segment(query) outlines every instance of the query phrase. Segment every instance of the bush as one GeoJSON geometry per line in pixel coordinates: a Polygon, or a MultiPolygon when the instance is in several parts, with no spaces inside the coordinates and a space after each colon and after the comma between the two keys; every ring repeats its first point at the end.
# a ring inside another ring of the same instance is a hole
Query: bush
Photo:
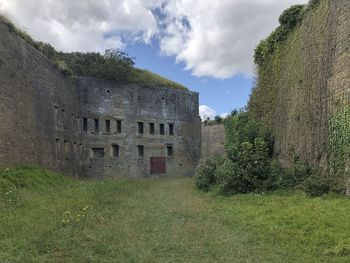
{"type": "Polygon", "coordinates": [[[329,179],[325,176],[325,174],[315,169],[312,172],[304,181],[302,185],[303,189],[309,196],[313,197],[320,196],[327,193],[331,190],[330,185],[329,179]]]}
{"type": "Polygon", "coordinates": [[[209,191],[212,186],[215,185],[216,181],[215,173],[218,168],[224,162],[224,158],[220,157],[212,157],[214,158],[210,158],[206,159],[200,163],[196,170],[195,174],[196,186],[200,189],[205,191],[209,191]]]}
{"type": "Polygon", "coordinates": [[[273,181],[269,181],[270,176],[271,160],[268,154],[268,148],[266,142],[261,138],[256,138],[253,144],[249,142],[244,142],[238,147],[233,146],[228,152],[228,157],[222,165],[216,171],[216,177],[220,190],[225,193],[246,193],[254,191],[263,191],[273,189],[270,185],[273,181]]]}
{"type": "Polygon", "coordinates": [[[282,13],[279,18],[279,21],[281,25],[286,27],[287,29],[291,29],[295,27],[301,18],[302,11],[304,7],[304,5],[293,5],[282,13]]]}
{"type": "Polygon", "coordinates": [[[303,11],[304,5],[294,5],[289,8],[283,12],[279,18],[280,25],[264,40],[259,43],[255,49],[254,57],[254,61],[256,65],[262,66],[269,57],[280,43],[287,39],[288,35],[292,32],[298,23],[302,18],[303,11]]]}
{"type": "Polygon", "coordinates": [[[250,192],[252,187],[248,177],[245,177],[244,174],[238,165],[229,159],[225,159],[223,163],[215,172],[215,174],[218,186],[221,192],[227,194],[246,193],[250,192]]]}

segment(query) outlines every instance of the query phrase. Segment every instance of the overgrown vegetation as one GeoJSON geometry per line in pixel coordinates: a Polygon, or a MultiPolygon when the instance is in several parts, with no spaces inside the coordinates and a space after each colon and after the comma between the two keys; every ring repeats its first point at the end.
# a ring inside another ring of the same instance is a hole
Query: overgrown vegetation
{"type": "Polygon", "coordinates": [[[3,16],[0,16],[0,21],[8,27],[9,31],[15,33],[35,48],[40,51],[46,56],[60,69],[62,73],[69,76],[73,75],[80,76],[87,76],[116,81],[122,83],[137,84],[143,86],[152,86],[159,87],[164,86],[179,89],[186,89],[185,87],[177,83],[145,70],[138,69],[134,67],[134,59],[127,54],[119,50],[113,49],[106,50],[103,54],[96,52],[92,52],[84,53],[80,52],[66,53],[57,51],[50,44],[34,40],[25,32],[15,27],[8,19],[3,16]]]}
{"type": "Polygon", "coordinates": [[[198,188],[208,192],[212,188],[217,187],[223,194],[232,194],[269,191],[281,189],[285,190],[294,189],[304,190],[309,196],[317,196],[329,192],[331,189],[330,183],[326,176],[321,171],[301,162],[296,157],[293,165],[284,168],[278,161],[273,158],[274,141],[271,133],[251,119],[247,111],[240,111],[225,119],[226,149],[226,157],[217,157],[204,160],[197,169],[196,174],[196,184],[198,188]]]}
{"type": "Polygon", "coordinates": [[[331,173],[336,175],[332,177],[335,178],[333,183],[342,191],[350,184],[350,138],[350,107],[343,107],[334,117],[330,119],[328,126],[329,126],[329,137],[328,139],[329,143],[328,145],[329,165],[331,173]]]}
{"type": "Polygon", "coordinates": [[[225,119],[226,118],[219,116],[221,115],[217,115],[217,117],[216,115],[212,121],[209,117],[203,121],[203,124],[206,125],[214,125],[223,124],[223,123],[225,119]]]}
{"type": "Polygon", "coordinates": [[[303,13],[304,5],[293,5],[288,9],[283,12],[279,18],[280,25],[275,29],[267,39],[261,41],[255,50],[254,59],[255,64],[262,66],[266,61],[277,47],[279,45],[284,41],[293,30],[297,24],[301,21],[303,13]]]}
{"type": "Polygon", "coordinates": [[[75,262],[152,262],[156,263],[173,262],[199,262],[203,263],[220,262],[350,262],[350,242],[346,229],[350,228],[350,204],[348,199],[334,194],[312,199],[300,193],[273,193],[237,195],[223,198],[214,191],[205,195],[195,189],[191,178],[172,178],[120,181],[78,181],[34,167],[0,169],[0,178],[2,187],[0,193],[0,262],[75,262]]]}

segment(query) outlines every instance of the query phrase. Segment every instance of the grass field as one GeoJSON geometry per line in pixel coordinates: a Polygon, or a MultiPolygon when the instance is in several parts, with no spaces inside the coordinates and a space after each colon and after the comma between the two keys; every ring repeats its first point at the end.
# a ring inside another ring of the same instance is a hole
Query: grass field
{"type": "Polygon", "coordinates": [[[195,189],[192,178],[179,178],[153,179],[134,181],[110,181],[88,182],[77,181],[35,168],[0,169],[0,262],[148,262],[153,263],[162,262],[350,262],[350,201],[344,197],[331,195],[320,198],[309,198],[300,193],[276,193],[257,195],[240,195],[229,197],[220,196],[213,193],[201,193],[195,189]]]}

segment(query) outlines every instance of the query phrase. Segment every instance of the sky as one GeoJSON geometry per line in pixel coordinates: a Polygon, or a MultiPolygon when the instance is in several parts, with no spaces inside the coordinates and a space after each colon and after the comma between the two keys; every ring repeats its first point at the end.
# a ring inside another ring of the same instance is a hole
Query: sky
{"type": "Polygon", "coordinates": [[[136,67],[147,69],[177,82],[200,94],[200,114],[202,118],[213,118],[217,115],[225,115],[236,109],[246,105],[254,85],[255,71],[253,60],[253,52],[259,41],[267,37],[278,25],[278,18],[282,11],[294,4],[305,4],[308,0],[146,0],[7,0],[0,0],[0,13],[10,18],[15,24],[29,33],[34,39],[50,43],[57,49],[68,52],[73,51],[103,51],[110,48],[119,48],[135,58],[136,67]]]}

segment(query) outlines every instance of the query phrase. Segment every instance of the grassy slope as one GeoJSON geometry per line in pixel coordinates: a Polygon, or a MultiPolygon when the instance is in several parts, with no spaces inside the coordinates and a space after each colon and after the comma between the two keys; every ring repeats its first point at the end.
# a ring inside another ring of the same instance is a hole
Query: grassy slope
{"type": "Polygon", "coordinates": [[[183,178],[156,179],[132,181],[80,182],[33,168],[0,171],[0,262],[174,262],[349,262],[350,258],[349,220],[350,212],[350,200],[337,196],[312,199],[299,194],[276,193],[264,195],[239,195],[232,197],[222,197],[211,194],[200,193],[194,188],[192,179],[183,178]],[[23,179],[13,181],[14,175],[23,179]]]}

